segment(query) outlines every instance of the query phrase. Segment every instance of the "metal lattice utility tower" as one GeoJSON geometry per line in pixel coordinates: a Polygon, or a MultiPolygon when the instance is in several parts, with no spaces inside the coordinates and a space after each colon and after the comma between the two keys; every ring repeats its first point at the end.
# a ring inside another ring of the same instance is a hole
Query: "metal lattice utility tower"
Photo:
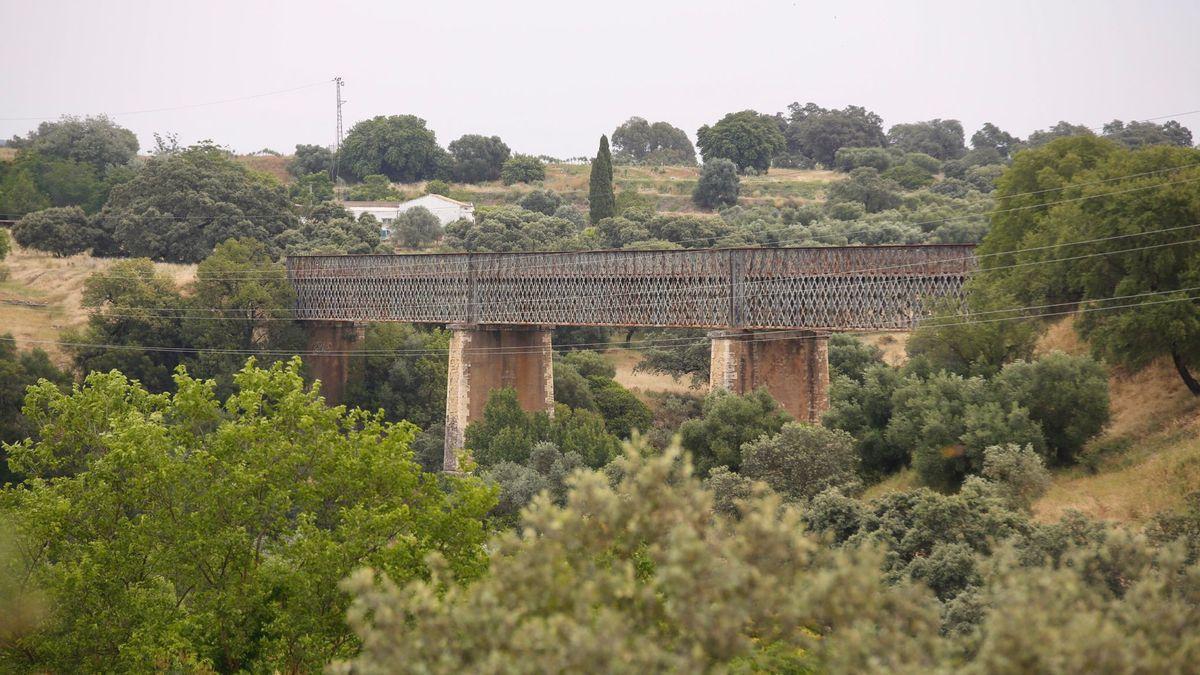
{"type": "Polygon", "coordinates": [[[337,126],[335,148],[333,179],[335,185],[338,178],[339,161],[338,157],[343,136],[343,118],[342,107],[345,102],[341,93],[344,80],[339,76],[334,78],[336,94],[336,110],[337,126]]]}

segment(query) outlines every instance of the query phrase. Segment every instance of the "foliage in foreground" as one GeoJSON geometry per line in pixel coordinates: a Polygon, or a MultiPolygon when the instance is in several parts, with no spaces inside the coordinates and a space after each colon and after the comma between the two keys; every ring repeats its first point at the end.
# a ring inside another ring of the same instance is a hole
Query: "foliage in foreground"
{"type": "MultiPolygon", "coordinates": [[[[810,628],[832,625],[849,633],[866,629],[869,604],[885,597],[897,620],[877,629],[897,641],[915,625],[934,632],[938,618],[926,594],[909,586],[889,588],[872,572],[879,560],[868,555],[857,558],[824,548],[803,532],[796,511],[777,512],[778,502],[766,499],[752,505],[740,522],[712,517],[710,496],[675,449],[660,457],[644,461],[635,451],[620,462],[625,478],[614,488],[600,472],[576,473],[565,506],[555,506],[548,496],[539,497],[523,515],[522,528],[494,539],[488,576],[471,585],[459,585],[449,573],[408,586],[363,571],[345,585],[358,595],[350,616],[365,645],[357,661],[341,665],[338,672],[384,672],[401,662],[413,670],[448,672],[694,672],[754,656],[756,645],[786,644],[793,668],[808,658],[802,648],[824,649],[810,628]]],[[[915,640],[883,658],[889,662],[903,654],[918,659],[923,645],[915,640]]]]}
{"type": "Polygon", "coordinates": [[[0,494],[0,514],[20,539],[19,577],[44,592],[52,609],[41,628],[0,647],[0,670],[142,672],[160,670],[315,671],[331,659],[355,654],[356,642],[343,621],[348,600],[337,588],[338,581],[365,564],[405,581],[428,576],[424,557],[434,551],[456,578],[471,579],[484,572],[483,517],[495,500],[478,481],[422,474],[408,447],[415,429],[408,423],[390,424],[367,412],[327,407],[316,391],[305,390],[298,359],[263,370],[250,363],[236,377],[236,391],[224,402],[214,396],[214,382],[193,379],[180,369],[175,394],[152,394],[119,373],[94,373],[68,394],[47,382],[32,388],[24,410],[42,440],[7,446],[14,468],[31,479],[0,494]]]}
{"type": "Polygon", "coordinates": [[[617,463],[621,479],[613,484],[602,472],[576,472],[561,506],[544,494],[522,513],[522,526],[492,539],[488,576],[463,585],[434,555],[434,578],[405,584],[377,571],[361,571],[344,584],[355,596],[349,615],[364,648],[355,659],[334,665],[334,672],[435,672],[756,672],[1020,673],[1035,672],[1187,672],[1200,656],[1200,639],[1192,628],[1200,616],[1200,567],[1187,563],[1179,546],[1159,546],[1144,536],[1075,518],[1058,525],[1035,525],[994,497],[986,480],[953,497],[920,490],[864,505],[829,492],[807,514],[759,490],[747,490],[738,518],[713,514],[714,495],[701,484],[676,446],[657,458],[635,443],[617,463]],[[804,531],[805,522],[822,531],[848,518],[854,521],[829,543],[804,531]]]}

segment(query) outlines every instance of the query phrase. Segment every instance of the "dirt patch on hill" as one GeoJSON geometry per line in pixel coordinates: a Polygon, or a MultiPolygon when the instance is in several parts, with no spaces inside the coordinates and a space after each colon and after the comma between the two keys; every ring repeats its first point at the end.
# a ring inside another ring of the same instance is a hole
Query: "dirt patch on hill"
{"type": "Polygon", "coordinates": [[[288,156],[258,155],[242,155],[234,159],[251,170],[269,175],[284,184],[292,182],[293,178],[287,171],[287,164],[292,158],[288,156]]]}

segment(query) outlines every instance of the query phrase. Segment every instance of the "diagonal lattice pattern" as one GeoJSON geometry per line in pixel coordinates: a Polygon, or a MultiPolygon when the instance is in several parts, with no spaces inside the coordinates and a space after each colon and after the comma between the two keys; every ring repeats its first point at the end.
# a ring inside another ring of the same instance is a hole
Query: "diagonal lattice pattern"
{"type": "Polygon", "coordinates": [[[602,251],[546,253],[297,256],[287,258],[288,275],[298,293],[297,314],[302,319],[515,325],[580,325],[721,328],[765,328],[907,330],[928,313],[929,299],[961,296],[963,283],[975,267],[972,245],[921,245],[799,248],[761,248],[658,251],[602,251]]]}

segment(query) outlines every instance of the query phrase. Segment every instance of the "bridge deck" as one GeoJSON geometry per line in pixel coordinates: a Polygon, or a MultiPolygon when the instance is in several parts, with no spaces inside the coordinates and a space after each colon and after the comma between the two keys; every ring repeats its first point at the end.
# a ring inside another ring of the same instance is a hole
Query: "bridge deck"
{"type": "Polygon", "coordinates": [[[289,256],[287,273],[298,293],[297,314],[301,319],[536,325],[650,326],[710,328],[796,328],[842,330],[904,330],[927,313],[928,299],[960,295],[964,280],[976,268],[972,245],[923,245],[919,246],[876,246],[529,253],[289,256]]]}

